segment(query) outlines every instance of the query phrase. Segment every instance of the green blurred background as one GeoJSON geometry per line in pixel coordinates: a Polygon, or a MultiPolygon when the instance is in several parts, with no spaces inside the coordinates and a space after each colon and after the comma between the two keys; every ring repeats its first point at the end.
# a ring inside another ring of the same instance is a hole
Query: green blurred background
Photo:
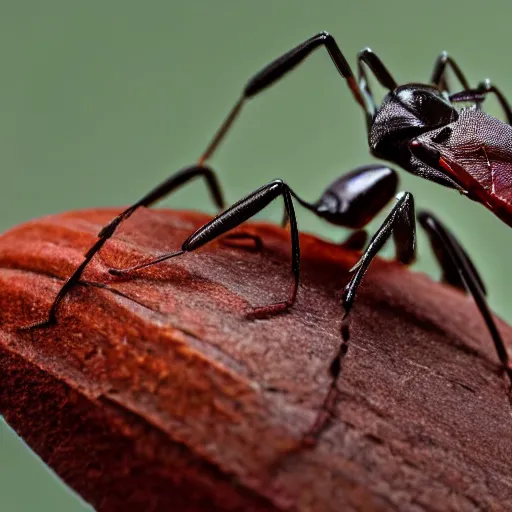
{"type": "MultiPolygon", "coordinates": [[[[440,1],[366,0],[322,1],[279,0],[151,1],[4,0],[0,6],[0,61],[1,65],[0,124],[0,226],[2,230],[35,217],[68,210],[130,203],[177,168],[195,161],[239,94],[246,80],[274,57],[320,30],[330,30],[353,65],[356,51],[369,45],[382,57],[399,82],[428,80],[435,57],[445,48],[456,58],[473,84],[488,76],[512,97],[512,70],[510,63],[510,1],[440,1]]],[[[300,195],[314,200],[332,179],[352,167],[371,161],[366,144],[363,116],[322,49],[291,76],[247,105],[239,122],[213,161],[231,202],[275,177],[286,179],[300,195]]],[[[507,295],[512,283],[508,266],[512,238],[510,230],[485,209],[451,191],[402,173],[402,188],[414,192],[418,206],[436,211],[460,237],[479,267],[491,292],[491,304],[497,313],[512,321],[507,295]]],[[[33,456],[4,424],[0,423],[0,511],[46,510],[72,512],[87,509],[33,456]]],[[[166,206],[214,211],[201,183],[195,183],[166,201],[166,206]]],[[[339,240],[344,235],[300,210],[298,219],[301,229],[339,240]]],[[[419,260],[416,269],[439,275],[423,235],[419,237],[419,260]]],[[[267,209],[262,218],[279,221],[281,205],[267,209]]],[[[496,105],[489,101],[489,112],[498,113],[496,105]]]]}

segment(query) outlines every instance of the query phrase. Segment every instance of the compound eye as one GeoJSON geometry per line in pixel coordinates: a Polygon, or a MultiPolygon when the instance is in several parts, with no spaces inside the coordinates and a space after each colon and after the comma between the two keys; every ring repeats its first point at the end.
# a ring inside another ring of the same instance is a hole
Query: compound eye
{"type": "Polygon", "coordinates": [[[426,126],[435,127],[451,123],[455,121],[458,116],[457,112],[451,104],[437,90],[433,89],[421,88],[413,86],[407,86],[396,92],[400,102],[426,126]]]}

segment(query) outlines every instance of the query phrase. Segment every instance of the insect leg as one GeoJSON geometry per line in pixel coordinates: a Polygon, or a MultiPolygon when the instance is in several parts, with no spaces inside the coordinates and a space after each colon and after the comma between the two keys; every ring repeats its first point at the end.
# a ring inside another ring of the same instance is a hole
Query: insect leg
{"type": "Polygon", "coordinates": [[[430,82],[441,90],[449,92],[449,87],[447,81],[446,74],[448,67],[452,70],[464,89],[470,89],[469,83],[461,69],[451,56],[444,50],[437,58],[431,75],[430,82]]]}
{"type": "Polygon", "coordinates": [[[288,300],[254,309],[251,316],[260,318],[286,310],[292,306],[295,300],[299,282],[300,264],[300,251],[298,231],[292,199],[289,187],[280,180],[275,180],[253,192],[233,205],[200,228],[184,241],[180,250],[170,253],[164,254],[159,257],[125,269],[109,269],[110,273],[118,276],[157,264],[168,259],[196,250],[246,221],[258,213],[277,197],[282,196],[290,223],[292,252],[292,259],[291,263],[293,278],[288,300]]]}
{"type": "MultiPolygon", "coordinates": [[[[485,295],[485,286],[475,267],[453,234],[437,219],[432,214],[425,212],[420,212],[418,219],[420,223],[426,230],[430,238],[433,242],[434,252],[438,252],[441,247],[446,257],[450,257],[451,263],[448,271],[452,272],[454,268],[458,271],[461,279],[464,284],[467,291],[472,295],[492,337],[496,352],[501,363],[506,372],[512,384],[512,366],[504,343],[488,305],[485,295]]],[[[443,268],[445,275],[447,270],[443,268]]]]}
{"type": "Polygon", "coordinates": [[[496,97],[507,119],[508,124],[512,124],[512,110],[510,104],[500,90],[488,79],[478,84],[477,90],[484,94],[494,94],[496,97]]]}
{"type": "Polygon", "coordinates": [[[333,414],[333,409],[338,393],[337,382],[342,370],[342,361],[348,352],[350,335],[349,330],[349,313],[353,305],[358,288],[371,262],[392,234],[394,238],[398,260],[405,264],[411,263],[415,257],[416,234],[415,223],[414,203],[413,196],[407,192],[399,194],[397,202],[377,232],[373,237],[358,263],[354,267],[355,272],[344,291],[342,300],[345,311],[341,324],[341,341],[329,367],[331,382],[328,392],[315,421],[307,436],[312,442],[316,441],[328,424],[330,418],[333,414]]]}
{"type": "Polygon", "coordinates": [[[328,32],[321,32],[305,41],[277,58],[261,70],[248,81],[241,96],[217,131],[199,160],[200,165],[211,157],[222,141],[240,112],[245,102],[279,80],[303,61],[316,49],[321,46],[325,47],[333,63],[340,74],[346,81],[355,99],[365,111],[367,115],[369,114],[364,97],[361,93],[349,65],[333,37],[328,32]]]}
{"type": "Polygon", "coordinates": [[[452,103],[463,102],[475,102],[478,106],[483,101],[488,94],[494,94],[499,103],[502,110],[507,120],[507,124],[512,124],[512,110],[508,101],[500,90],[487,79],[479,84],[476,89],[467,89],[450,95],[449,99],[452,103]]]}
{"type": "MultiPolygon", "coordinates": [[[[426,232],[435,257],[442,271],[442,282],[449,284],[457,288],[466,293],[469,291],[466,286],[465,282],[452,258],[448,249],[438,233],[436,226],[441,223],[430,213],[425,211],[420,211],[417,216],[419,222],[426,232]]],[[[487,295],[486,287],[474,264],[464,249],[453,235],[445,227],[445,235],[451,238],[451,243],[458,246],[461,256],[465,258],[466,262],[480,289],[483,295],[487,295]]]]}
{"type": "Polygon", "coordinates": [[[413,196],[407,192],[403,192],[399,197],[397,202],[377,232],[372,238],[369,244],[358,263],[352,268],[355,272],[350,281],[345,288],[343,295],[343,306],[345,310],[345,317],[348,315],[353,305],[357,291],[366,272],[371,262],[392,234],[395,242],[397,259],[404,264],[412,263],[415,257],[416,235],[414,204],[413,196]]]}
{"type": "Polygon", "coordinates": [[[213,201],[219,209],[223,209],[225,204],[221,188],[219,183],[213,170],[205,166],[194,165],[182,169],[172,175],[115,218],[107,225],[102,229],[98,235],[100,238],[105,237],[110,237],[121,222],[127,219],[140,207],[148,207],[193,179],[197,177],[202,177],[206,183],[213,201]]]}
{"type": "Polygon", "coordinates": [[[372,110],[367,119],[368,128],[371,124],[371,121],[376,110],[377,106],[367,79],[365,65],[369,67],[381,85],[390,91],[394,90],[398,85],[379,57],[369,48],[366,48],[358,52],[357,56],[358,72],[358,84],[360,89],[365,95],[370,106],[368,108],[372,110]]]}
{"type": "Polygon", "coordinates": [[[446,52],[442,52],[436,60],[431,77],[431,83],[439,87],[440,90],[449,92],[449,88],[446,81],[446,70],[450,67],[462,85],[462,92],[451,95],[450,99],[452,102],[473,101],[478,105],[487,94],[494,94],[506,116],[508,124],[512,124],[512,110],[508,101],[499,89],[488,79],[479,83],[476,89],[472,89],[459,66],[446,52]]]}
{"type": "Polygon", "coordinates": [[[199,177],[204,178],[214,201],[220,210],[224,207],[224,201],[221,189],[214,172],[208,167],[194,165],[183,169],[174,174],[116,217],[99,232],[97,241],[86,253],[82,262],[62,286],[51,305],[47,318],[43,321],[20,328],[23,330],[47,327],[56,323],[56,315],[59,305],[72,288],[78,283],[83,273],[96,253],[101,249],[108,239],[112,237],[116,230],[122,222],[130,217],[138,208],[149,206],[194,178],[199,177]]]}

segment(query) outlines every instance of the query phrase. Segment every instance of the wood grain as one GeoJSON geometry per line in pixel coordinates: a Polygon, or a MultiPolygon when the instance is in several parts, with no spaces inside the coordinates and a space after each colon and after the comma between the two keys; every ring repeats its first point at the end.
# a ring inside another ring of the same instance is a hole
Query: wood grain
{"type": "MultiPolygon", "coordinates": [[[[61,307],[58,325],[41,331],[19,332],[16,327],[41,319],[63,281],[79,263],[102,225],[119,212],[112,209],[68,213],[36,220],[13,229],[0,238],[0,375],[0,413],[50,466],[99,511],[383,511],[512,510],[512,421],[508,387],[497,363],[490,338],[471,299],[456,290],[382,259],[373,264],[353,310],[348,351],[343,360],[333,411],[317,443],[307,447],[302,441],[322,409],[330,384],[329,366],[340,345],[340,294],[358,254],[305,234],[301,236],[303,276],[296,305],[290,313],[266,320],[247,320],[249,309],[286,297],[289,283],[289,236],[285,230],[266,224],[250,224],[245,230],[263,238],[263,251],[230,247],[220,240],[198,251],[121,279],[109,275],[106,268],[126,266],[176,248],[206,217],[198,213],[148,210],[137,213],[103,249],[83,278],[108,286],[104,289],[88,285],[78,285],[61,307]]],[[[509,348],[512,343],[512,328],[498,322],[509,348]]]]}

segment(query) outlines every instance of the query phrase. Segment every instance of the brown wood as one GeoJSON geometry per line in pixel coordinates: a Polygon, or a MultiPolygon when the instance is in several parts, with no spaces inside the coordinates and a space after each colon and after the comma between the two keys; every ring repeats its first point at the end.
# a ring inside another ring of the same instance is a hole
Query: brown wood
{"type": "MultiPolygon", "coordinates": [[[[35,332],[18,332],[16,327],[42,319],[64,278],[74,269],[102,226],[118,212],[112,209],[70,213],[41,219],[17,227],[0,238],[0,373],[0,412],[57,473],[100,511],[383,511],[512,510],[512,410],[506,381],[500,371],[490,338],[471,299],[454,289],[432,282],[428,277],[381,260],[373,264],[353,311],[350,342],[334,399],[334,413],[316,445],[304,446],[303,440],[322,408],[330,385],[329,366],[340,345],[341,308],[338,295],[358,254],[307,235],[301,236],[303,277],[296,306],[291,313],[267,320],[250,321],[244,316],[251,308],[286,297],[289,284],[289,237],[285,230],[265,224],[251,224],[246,230],[263,238],[263,251],[234,248],[220,242],[121,280],[106,273],[108,266],[127,266],[174,248],[207,217],[196,213],[144,210],[132,217],[94,261],[85,279],[107,284],[108,290],[79,285],[63,303],[57,327],[35,332]]],[[[512,343],[512,328],[498,322],[509,348],[512,343]]]]}

